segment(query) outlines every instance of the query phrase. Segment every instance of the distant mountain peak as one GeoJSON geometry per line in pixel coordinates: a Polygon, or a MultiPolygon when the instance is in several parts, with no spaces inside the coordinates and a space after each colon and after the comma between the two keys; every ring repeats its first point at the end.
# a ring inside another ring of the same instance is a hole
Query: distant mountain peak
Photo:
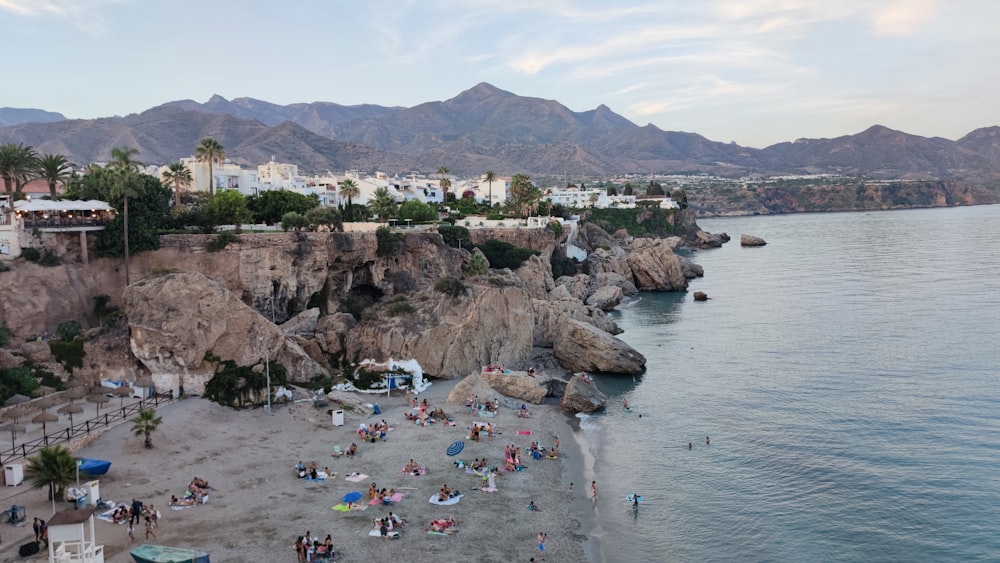
{"type": "Polygon", "coordinates": [[[213,94],[210,98],[205,104],[222,103],[227,103],[230,101],[218,94],[213,94]]]}

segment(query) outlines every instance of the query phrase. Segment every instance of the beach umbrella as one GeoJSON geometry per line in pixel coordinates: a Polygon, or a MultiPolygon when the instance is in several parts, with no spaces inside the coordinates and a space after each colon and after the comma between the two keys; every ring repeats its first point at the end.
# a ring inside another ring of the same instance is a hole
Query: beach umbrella
{"type": "Polygon", "coordinates": [[[447,449],[447,456],[454,456],[461,452],[464,448],[464,441],[459,440],[452,443],[447,449]]]}
{"type": "Polygon", "coordinates": [[[22,432],[22,433],[26,431],[26,427],[18,424],[11,422],[0,426],[0,430],[6,431],[9,430],[11,431],[12,441],[12,450],[16,448],[16,444],[15,441],[17,432],[22,432]]]}
{"type": "Polygon", "coordinates": [[[351,492],[346,494],[342,497],[342,501],[346,503],[355,503],[363,498],[363,494],[360,492],[354,491],[356,492],[351,492]]]}
{"type": "Polygon", "coordinates": [[[131,396],[132,389],[124,385],[115,388],[113,392],[115,395],[120,397],[120,407],[123,407],[124,402],[124,398],[131,396]]]}
{"type": "Polygon", "coordinates": [[[47,395],[42,398],[35,401],[33,404],[35,407],[45,409],[50,408],[62,402],[60,398],[54,395],[47,395]]]}
{"type": "Polygon", "coordinates": [[[21,404],[30,401],[30,397],[20,394],[13,395],[4,402],[4,406],[12,406],[21,404]]]}
{"type": "Polygon", "coordinates": [[[88,391],[86,387],[82,385],[78,385],[74,387],[72,387],[67,391],[63,394],[71,400],[80,399],[84,398],[88,393],[88,391]]]}
{"type": "Polygon", "coordinates": [[[80,405],[74,403],[70,403],[58,409],[57,413],[64,414],[68,414],[70,419],[70,425],[73,426],[73,415],[78,414],[84,412],[84,408],[80,405]]]}
{"type": "Polygon", "coordinates": [[[99,416],[100,405],[109,401],[111,399],[102,393],[88,395],[87,400],[97,404],[97,413],[99,416]]]}
{"type": "Polygon", "coordinates": [[[49,422],[58,422],[58,416],[47,411],[48,410],[42,410],[39,414],[32,418],[32,423],[41,423],[43,426],[43,435],[46,434],[46,424],[49,422]]]}
{"type": "Polygon", "coordinates": [[[139,378],[134,382],[134,386],[149,389],[153,389],[155,392],[155,387],[152,378],[148,376],[143,377],[139,378]]]}

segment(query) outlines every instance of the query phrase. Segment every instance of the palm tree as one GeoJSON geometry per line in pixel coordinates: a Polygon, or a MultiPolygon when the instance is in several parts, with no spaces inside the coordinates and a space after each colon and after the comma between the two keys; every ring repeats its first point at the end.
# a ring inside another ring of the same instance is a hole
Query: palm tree
{"type": "Polygon", "coordinates": [[[397,208],[397,202],[390,194],[388,188],[384,186],[380,186],[373,192],[373,196],[369,201],[369,206],[374,213],[378,216],[380,221],[384,219],[387,223],[389,218],[393,216],[397,208]]]}
{"type": "Polygon", "coordinates": [[[60,154],[46,154],[39,159],[37,164],[40,177],[46,180],[48,184],[50,192],[50,199],[54,200],[58,199],[56,191],[57,183],[64,182],[71,176],[73,164],[69,162],[66,157],[60,154]]]}
{"type": "Polygon", "coordinates": [[[349,178],[346,178],[340,182],[340,190],[341,196],[347,198],[347,221],[353,221],[352,199],[360,196],[360,189],[354,180],[349,178]]]}
{"type": "Polygon", "coordinates": [[[487,180],[489,187],[489,198],[488,196],[489,207],[492,209],[494,203],[492,199],[492,183],[496,178],[495,173],[491,170],[485,171],[484,178],[486,182],[487,180]]]}
{"type": "Polygon", "coordinates": [[[439,184],[443,192],[443,199],[444,203],[447,203],[447,197],[449,189],[451,186],[451,181],[446,176],[449,172],[448,168],[444,166],[440,166],[437,171],[437,173],[442,176],[439,181],[439,184]]]}
{"type": "Polygon", "coordinates": [[[151,437],[152,434],[162,422],[162,417],[156,416],[154,409],[140,409],[136,417],[132,420],[133,424],[132,431],[135,436],[144,436],[144,446],[149,449],[153,448],[151,437]]]}
{"type": "Polygon", "coordinates": [[[139,150],[135,148],[125,147],[118,147],[111,150],[112,161],[111,166],[122,169],[127,169],[133,171],[139,170],[144,165],[132,157],[139,155],[139,150]]]}
{"type": "Polygon", "coordinates": [[[214,197],[214,186],[213,165],[217,163],[221,164],[225,158],[224,148],[219,142],[207,136],[201,140],[195,151],[195,157],[198,162],[208,162],[209,190],[209,195],[214,197]]]}
{"type": "Polygon", "coordinates": [[[69,450],[57,445],[41,449],[36,457],[29,458],[25,471],[25,476],[33,489],[49,488],[49,500],[63,497],[66,486],[74,480],[77,467],[76,461],[69,450]]]}
{"type": "Polygon", "coordinates": [[[9,143],[0,146],[0,175],[3,179],[5,189],[8,195],[12,195],[16,189],[19,194],[23,185],[36,169],[37,156],[30,146],[26,147],[21,144],[16,145],[9,143]]]}
{"type": "Polygon", "coordinates": [[[112,169],[111,180],[111,195],[115,198],[123,198],[124,248],[126,287],[130,286],[130,264],[129,241],[129,221],[128,204],[129,198],[136,198],[142,195],[142,185],[139,181],[133,168],[129,167],[117,167],[112,169]]]}
{"type": "Polygon", "coordinates": [[[174,189],[175,197],[175,209],[179,209],[181,202],[181,189],[189,187],[193,179],[190,169],[182,162],[178,161],[172,163],[168,166],[168,170],[163,173],[164,180],[164,184],[174,189]]]}

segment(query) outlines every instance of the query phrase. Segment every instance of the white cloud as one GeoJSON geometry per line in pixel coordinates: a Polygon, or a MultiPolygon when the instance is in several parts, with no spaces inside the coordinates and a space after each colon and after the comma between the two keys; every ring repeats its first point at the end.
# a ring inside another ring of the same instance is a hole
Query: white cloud
{"type": "Polygon", "coordinates": [[[937,11],[939,0],[906,0],[902,1],[896,0],[876,12],[873,19],[874,33],[879,36],[904,36],[911,35],[931,19],[937,11]]]}
{"type": "Polygon", "coordinates": [[[69,21],[73,26],[90,35],[98,35],[103,33],[105,21],[100,12],[107,5],[124,3],[129,0],[0,0],[0,10],[5,10],[24,17],[52,17],[69,21]]]}

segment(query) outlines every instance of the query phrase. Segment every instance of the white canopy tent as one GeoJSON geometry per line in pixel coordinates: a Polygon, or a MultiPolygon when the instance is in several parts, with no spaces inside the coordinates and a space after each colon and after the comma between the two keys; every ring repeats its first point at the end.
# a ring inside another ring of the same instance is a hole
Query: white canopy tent
{"type": "Polygon", "coordinates": [[[106,202],[95,200],[59,200],[34,199],[30,200],[22,200],[14,202],[14,210],[22,212],[42,212],[49,213],[72,212],[83,212],[112,211],[115,209],[106,202]]]}

